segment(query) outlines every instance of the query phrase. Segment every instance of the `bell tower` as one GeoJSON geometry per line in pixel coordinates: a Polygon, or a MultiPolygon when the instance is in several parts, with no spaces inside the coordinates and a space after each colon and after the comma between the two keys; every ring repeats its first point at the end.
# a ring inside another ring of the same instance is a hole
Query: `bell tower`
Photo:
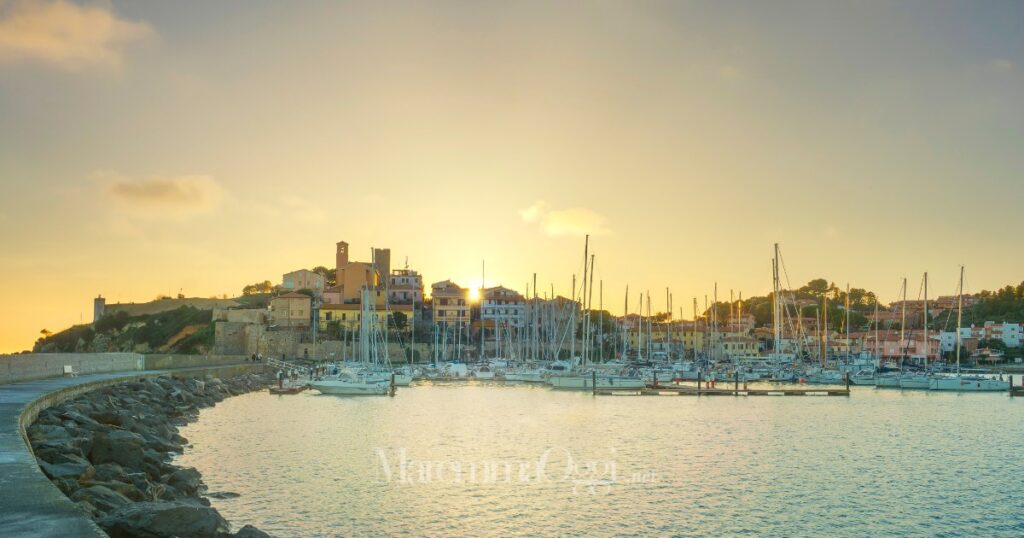
{"type": "Polygon", "coordinates": [[[340,285],[344,282],[343,275],[344,268],[348,265],[349,261],[348,243],[343,241],[337,242],[336,259],[336,282],[340,285]]]}

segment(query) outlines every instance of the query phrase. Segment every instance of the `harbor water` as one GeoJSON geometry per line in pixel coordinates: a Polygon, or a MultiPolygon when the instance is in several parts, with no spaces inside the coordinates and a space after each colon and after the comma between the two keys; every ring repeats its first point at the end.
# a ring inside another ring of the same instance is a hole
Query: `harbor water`
{"type": "Polygon", "coordinates": [[[284,396],[253,393],[229,399],[202,412],[199,420],[181,430],[191,443],[178,464],[199,469],[212,494],[214,506],[237,527],[249,523],[278,536],[467,535],[851,536],[1024,536],[1024,479],[1020,465],[1024,426],[1024,399],[1006,395],[918,392],[854,387],[851,397],[602,396],[530,386],[455,384],[401,388],[396,397],[334,397],[309,392],[284,396]]]}

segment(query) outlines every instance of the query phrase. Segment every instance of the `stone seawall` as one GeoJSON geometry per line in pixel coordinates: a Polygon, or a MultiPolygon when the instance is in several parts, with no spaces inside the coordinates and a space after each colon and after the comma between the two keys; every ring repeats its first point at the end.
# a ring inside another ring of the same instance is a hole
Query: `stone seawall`
{"type": "Polygon", "coordinates": [[[198,418],[199,410],[231,396],[265,388],[270,376],[244,372],[258,369],[256,364],[184,372],[180,376],[148,375],[128,380],[105,380],[56,391],[39,398],[27,406],[21,418],[23,433],[43,472],[82,514],[92,518],[109,536],[194,536],[216,538],[231,536],[257,537],[266,535],[248,525],[236,534],[230,534],[229,525],[204,496],[205,487],[197,470],[179,468],[171,463],[173,454],[181,452],[188,441],[178,434],[178,427],[198,418]]]}
{"type": "Polygon", "coordinates": [[[246,373],[263,372],[266,367],[262,364],[244,363],[218,367],[163,371],[120,372],[99,373],[74,378],[56,377],[0,385],[0,535],[5,538],[45,536],[107,536],[104,532],[44,475],[34,454],[27,433],[27,428],[43,412],[74,398],[114,385],[162,376],[175,376],[181,378],[203,378],[207,375],[231,377],[246,373]]]}

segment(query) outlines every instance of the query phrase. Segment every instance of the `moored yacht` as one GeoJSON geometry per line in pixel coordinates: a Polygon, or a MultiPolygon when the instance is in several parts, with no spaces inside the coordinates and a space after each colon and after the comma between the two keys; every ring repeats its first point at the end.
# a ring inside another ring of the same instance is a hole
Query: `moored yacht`
{"type": "Polygon", "coordinates": [[[389,385],[355,373],[347,369],[343,369],[334,374],[318,380],[311,381],[309,385],[323,394],[338,395],[386,395],[389,390],[389,385]]]}

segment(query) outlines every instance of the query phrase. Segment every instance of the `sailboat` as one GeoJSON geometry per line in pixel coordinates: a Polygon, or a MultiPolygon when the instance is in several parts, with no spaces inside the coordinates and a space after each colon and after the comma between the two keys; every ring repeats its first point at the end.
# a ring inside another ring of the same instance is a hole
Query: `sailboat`
{"type": "Polygon", "coordinates": [[[930,348],[929,344],[928,323],[928,275],[926,271],[924,274],[924,297],[923,320],[923,339],[924,351],[923,355],[924,361],[924,370],[920,372],[902,373],[899,382],[901,389],[930,389],[930,376],[928,372],[928,356],[930,348]]]}
{"type": "MultiPolygon", "coordinates": [[[[901,368],[905,353],[906,302],[907,284],[907,280],[904,276],[901,292],[902,296],[901,321],[899,347],[901,356],[900,361],[901,368]]],[[[899,388],[900,382],[901,372],[886,372],[875,375],[875,384],[877,388],[899,388]]]]}
{"type": "Polygon", "coordinates": [[[361,293],[361,305],[359,351],[361,363],[364,371],[358,372],[349,368],[337,368],[324,378],[311,381],[309,385],[323,394],[340,395],[387,395],[393,388],[390,384],[390,373],[386,381],[381,377],[379,369],[381,365],[375,333],[375,319],[376,315],[373,295],[368,286],[364,286],[361,293]]]}
{"type": "Polygon", "coordinates": [[[956,332],[956,374],[951,376],[935,376],[930,379],[930,390],[966,392],[989,391],[1006,391],[1010,389],[1010,383],[1001,379],[994,379],[978,375],[962,375],[960,365],[961,339],[960,327],[962,322],[962,301],[964,268],[961,266],[958,294],[958,308],[956,332]]]}
{"type": "MultiPolygon", "coordinates": [[[[638,377],[613,375],[584,369],[588,362],[590,347],[590,310],[593,302],[588,303],[587,286],[588,271],[592,280],[594,259],[589,253],[589,235],[585,238],[584,267],[581,298],[576,304],[576,286],[573,282],[573,305],[568,329],[571,345],[571,361],[555,361],[550,368],[556,373],[549,376],[547,381],[554,389],[569,390],[591,390],[595,388],[619,388],[642,389],[646,387],[645,381],[638,377]],[[583,315],[580,324],[584,338],[580,357],[575,357],[575,344],[577,324],[575,313],[578,309],[576,305],[582,305],[583,315]]],[[[592,282],[590,284],[591,294],[589,298],[592,302],[592,282]]]]}

